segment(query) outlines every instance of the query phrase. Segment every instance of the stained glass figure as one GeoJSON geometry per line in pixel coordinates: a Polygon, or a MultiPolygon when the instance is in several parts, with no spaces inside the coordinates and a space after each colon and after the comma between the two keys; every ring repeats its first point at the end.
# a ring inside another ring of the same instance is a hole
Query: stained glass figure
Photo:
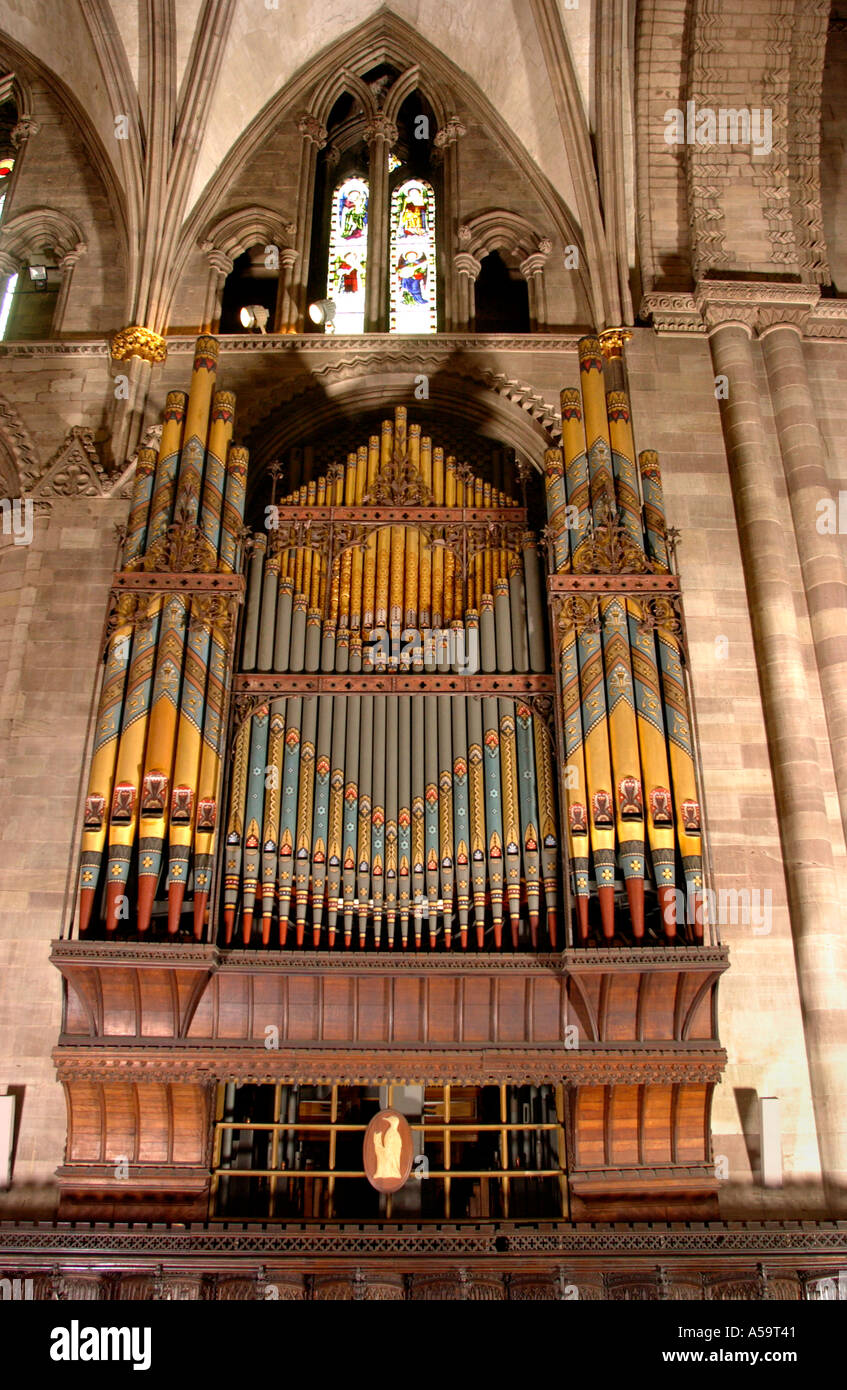
{"type": "Polygon", "coordinates": [[[364,331],[368,228],[368,182],[360,177],[350,177],[340,184],[333,194],[327,287],[327,297],[336,304],[335,320],[326,326],[326,332],[340,334],[358,334],[364,331]]]}
{"type": "Polygon", "coordinates": [[[5,201],[8,184],[14,165],[14,157],[5,157],[0,160],[0,215],[1,217],[5,201]]]}
{"type": "Polygon", "coordinates": [[[394,191],[391,203],[391,301],[390,330],[394,333],[426,334],[437,332],[436,283],[435,203],[433,187],[428,183],[420,180],[408,180],[394,191]]]}

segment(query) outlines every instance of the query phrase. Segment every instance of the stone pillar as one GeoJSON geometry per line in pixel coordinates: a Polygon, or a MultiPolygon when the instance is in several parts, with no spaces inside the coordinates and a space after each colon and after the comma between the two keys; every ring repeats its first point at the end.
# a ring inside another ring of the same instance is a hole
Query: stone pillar
{"type": "MultiPolygon", "coordinates": [[[[466,128],[457,116],[452,116],[434,135],[433,143],[437,158],[441,158],[443,170],[443,207],[436,212],[442,219],[444,244],[451,245],[457,232],[460,196],[458,140],[466,134],[466,128]]],[[[443,278],[443,302],[444,324],[438,326],[446,331],[456,331],[459,319],[458,299],[459,277],[449,269],[449,264],[445,259],[443,278]]]]}
{"type": "Polygon", "coordinates": [[[298,120],[297,127],[302,139],[300,167],[298,181],[298,202],[296,220],[297,233],[293,249],[297,255],[296,270],[292,274],[289,292],[292,302],[290,317],[290,331],[303,332],[306,317],[312,229],[314,216],[315,182],[318,152],[325,146],[328,133],[325,126],[312,114],[306,113],[298,120]]]}
{"type": "Polygon", "coordinates": [[[760,332],[806,598],[829,735],[842,822],[847,837],[847,581],[837,535],[819,529],[821,514],[818,504],[833,502],[804,357],[801,328],[797,323],[776,322],[760,332]]]}
{"type": "Polygon", "coordinates": [[[847,1175],[847,951],[841,926],[839,894],[830,841],[830,830],[820,778],[816,743],[809,729],[808,710],[812,694],[807,683],[790,574],[790,556],[783,515],[760,413],[759,391],[751,343],[755,306],[710,305],[705,285],[702,306],[709,330],[714,372],[726,376],[728,389],[720,404],[769,747],[788,894],[792,932],[822,1170],[832,1214],[846,1214],[847,1175]]]}
{"type": "Polygon", "coordinates": [[[17,258],[4,251],[0,250],[0,304],[5,296],[9,281],[12,277],[21,273],[21,266],[17,258]]]}
{"type": "Polygon", "coordinates": [[[205,297],[202,320],[199,332],[204,333],[211,333],[219,330],[222,305],[222,294],[225,280],[232,271],[234,262],[228,253],[208,242],[203,242],[200,247],[206,253],[210,271],[205,297]]]}
{"type": "Polygon", "coordinates": [[[62,277],[55,305],[51,328],[51,336],[56,337],[61,334],[70,291],[73,269],[80,258],[87,249],[87,243],[79,242],[76,246],[59,257],[58,264],[62,272],[62,277]]]}
{"type": "Polygon", "coordinates": [[[457,273],[458,287],[456,302],[456,317],[455,330],[459,332],[473,332],[475,324],[475,283],[481,268],[481,262],[470,252],[459,252],[454,257],[453,263],[457,273]]]}
{"type": "Polygon", "coordinates": [[[546,294],[544,282],[544,266],[553,244],[545,239],[540,246],[539,251],[527,256],[521,263],[519,269],[528,286],[529,302],[530,329],[533,333],[546,331],[547,321],[547,313],[546,294]]]}
{"type": "Polygon", "coordinates": [[[390,216],[389,199],[389,152],[398,139],[397,125],[382,113],[377,113],[366,127],[364,134],[369,152],[368,244],[367,257],[365,330],[371,332],[382,332],[388,329],[388,269],[390,216]]]}
{"type": "Polygon", "coordinates": [[[280,268],[274,331],[278,333],[293,333],[297,331],[297,315],[295,297],[295,267],[300,253],[293,247],[284,247],[279,250],[280,268]]]}

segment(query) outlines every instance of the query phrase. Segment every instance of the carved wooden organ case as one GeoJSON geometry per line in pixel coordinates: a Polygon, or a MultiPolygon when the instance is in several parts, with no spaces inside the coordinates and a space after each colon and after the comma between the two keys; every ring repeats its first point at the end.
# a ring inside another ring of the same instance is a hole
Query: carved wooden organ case
{"type": "Polygon", "coordinates": [[[726,954],[705,939],[702,828],[684,670],[684,634],[655,454],[635,455],[619,337],[580,342],[581,391],[562,391],[562,447],[546,451],[543,475],[467,466],[397,407],[380,428],[289,490],[276,465],[244,528],[248,454],[232,443],[235,397],[215,388],[218,342],[199,339],[189,393],[168,395],[159,450],[140,449],[120,571],[116,575],[85,804],[74,929],[52,951],[67,984],[57,1064],[68,1094],[69,1143],[60,1178],[67,1213],[208,1216],[235,1087],[369,1087],[462,1087],[466,1102],[497,1086],[503,1127],[500,1186],[515,1162],[509,1133],[522,1088],[551,1097],[541,1129],[556,1131],[562,1217],[709,1213],[715,1203],[710,1148],[710,1098],[725,1061],[716,1036],[716,988],[726,954]]]}

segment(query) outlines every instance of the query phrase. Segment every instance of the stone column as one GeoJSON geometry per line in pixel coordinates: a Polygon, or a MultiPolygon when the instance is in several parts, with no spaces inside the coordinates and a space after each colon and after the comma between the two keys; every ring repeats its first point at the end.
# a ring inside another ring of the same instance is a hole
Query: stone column
{"type": "Polygon", "coordinates": [[[532,333],[546,330],[547,313],[546,296],[544,281],[544,266],[552,244],[546,239],[540,246],[538,251],[526,257],[520,264],[519,270],[528,284],[530,328],[532,333]]]}
{"type": "Polygon", "coordinates": [[[51,336],[55,337],[61,334],[70,291],[73,270],[78,261],[87,249],[87,243],[79,242],[75,247],[60,255],[58,265],[62,272],[62,277],[55,305],[51,328],[51,336]]]}
{"type": "Polygon", "coordinates": [[[787,487],[822,692],[843,826],[847,837],[847,581],[838,536],[820,528],[819,502],[833,502],[804,357],[801,327],[795,322],[775,322],[760,332],[787,487]]]}
{"type": "Polygon", "coordinates": [[[453,265],[457,273],[458,289],[456,300],[456,316],[455,331],[460,332],[473,332],[475,324],[475,283],[481,268],[481,262],[470,252],[459,252],[454,257],[453,265]]]}
{"type": "MultiPolygon", "coordinates": [[[[457,232],[460,197],[458,140],[466,134],[466,128],[457,116],[453,116],[435,133],[433,141],[436,157],[441,160],[443,171],[443,207],[437,210],[437,216],[441,217],[441,243],[445,246],[452,245],[457,232]]],[[[446,256],[443,265],[443,301],[444,325],[438,325],[446,331],[456,331],[458,324],[458,275],[450,270],[446,256]]]]}
{"type": "Polygon", "coordinates": [[[274,332],[281,333],[293,333],[297,331],[296,323],[297,317],[294,292],[295,280],[295,268],[299,253],[294,247],[284,247],[279,250],[280,269],[274,332]]]}
{"type": "Polygon", "coordinates": [[[312,114],[306,113],[298,120],[297,127],[302,139],[300,167],[298,181],[298,200],[296,220],[297,231],[294,248],[297,257],[296,272],[292,274],[289,292],[292,300],[290,330],[303,333],[306,315],[312,229],[314,216],[315,184],[318,152],[325,146],[328,133],[325,126],[312,114]]]}
{"type": "Polygon", "coordinates": [[[206,253],[210,271],[204,303],[202,322],[200,328],[200,333],[211,333],[219,329],[222,306],[222,294],[225,281],[233,268],[233,258],[227,253],[208,242],[203,242],[200,247],[206,253]]]}
{"type": "Polygon", "coordinates": [[[816,743],[809,729],[808,710],[813,694],[807,682],[790,575],[790,554],[783,515],[760,413],[759,391],[751,343],[755,306],[711,305],[704,285],[701,304],[707,323],[715,373],[726,377],[728,390],[720,405],[769,747],[789,905],[822,1170],[832,1213],[844,1215],[847,1183],[847,951],[841,926],[839,894],[830,841],[830,830],[820,778],[816,743]]]}
{"type": "Polygon", "coordinates": [[[367,258],[365,330],[371,332],[382,332],[388,329],[388,269],[390,216],[389,199],[389,152],[398,139],[397,125],[382,113],[377,113],[366,127],[364,133],[369,152],[368,245],[367,258]]]}
{"type": "Polygon", "coordinates": [[[8,287],[8,283],[12,276],[21,274],[21,265],[17,258],[6,252],[0,250],[0,302],[1,304],[8,287]]]}

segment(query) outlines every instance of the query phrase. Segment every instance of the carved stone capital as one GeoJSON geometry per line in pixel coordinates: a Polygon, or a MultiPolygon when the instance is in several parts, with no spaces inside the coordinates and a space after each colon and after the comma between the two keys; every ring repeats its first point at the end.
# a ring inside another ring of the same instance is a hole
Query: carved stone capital
{"type": "Polygon", "coordinates": [[[782,323],[803,326],[820,298],[820,289],[816,285],[723,281],[699,281],[693,298],[709,332],[732,323],[744,327],[748,332],[782,323]]]}
{"type": "Polygon", "coordinates": [[[134,357],[139,357],[152,364],[163,362],[167,355],[167,342],[162,336],[149,329],[139,326],[129,326],[116,333],[111,343],[111,358],[116,361],[124,361],[134,357]]]}
{"type": "Polygon", "coordinates": [[[234,262],[230,255],[210,241],[204,240],[199,243],[200,250],[204,252],[208,263],[211,269],[224,276],[230,275],[234,262]]]}
{"type": "Polygon", "coordinates": [[[383,141],[391,148],[397,141],[399,133],[396,123],[383,113],[379,111],[364,128],[364,139],[369,145],[379,141],[383,141]]]}
{"type": "Polygon", "coordinates": [[[436,147],[442,149],[452,145],[461,137],[467,133],[466,128],[458,117],[452,115],[444,126],[435,133],[433,142],[436,147]]]}
{"type": "Polygon", "coordinates": [[[519,268],[523,277],[528,281],[534,276],[542,274],[547,257],[539,251],[526,257],[520,264],[519,268]]]}
{"type": "Polygon", "coordinates": [[[313,115],[307,112],[302,114],[297,121],[297,129],[303,139],[316,145],[317,149],[321,149],[326,145],[328,132],[325,126],[313,115]]]}
{"type": "Polygon", "coordinates": [[[60,267],[64,270],[68,270],[74,267],[82,255],[86,253],[87,249],[87,243],[83,241],[79,241],[74,248],[68,251],[60,258],[59,263],[60,267]]]}
{"type": "Polygon", "coordinates": [[[481,262],[470,252],[459,252],[454,257],[454,266],[459,273],[466,275],[470,278],[475,281],[481,269],[481,262]]]}

